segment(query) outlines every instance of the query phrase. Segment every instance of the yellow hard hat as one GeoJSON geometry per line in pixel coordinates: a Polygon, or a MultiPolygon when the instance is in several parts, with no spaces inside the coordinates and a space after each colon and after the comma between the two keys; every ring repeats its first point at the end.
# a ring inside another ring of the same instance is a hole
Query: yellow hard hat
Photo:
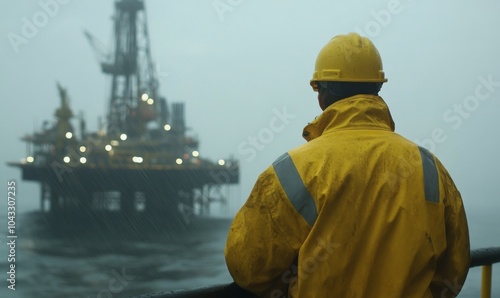
{"type": "Polygon", "coordinates": [[[315,66],[315,70],[310,84],[315,92],[317,89],[317,81],[323,81],[354,82],[387,82],[383,70],[382,63],[379,52],[371,41],[367,37],[363,37],[356,33],[348,33],[350,34],[334,36],[321,50],[318,55],[315,66]]]}

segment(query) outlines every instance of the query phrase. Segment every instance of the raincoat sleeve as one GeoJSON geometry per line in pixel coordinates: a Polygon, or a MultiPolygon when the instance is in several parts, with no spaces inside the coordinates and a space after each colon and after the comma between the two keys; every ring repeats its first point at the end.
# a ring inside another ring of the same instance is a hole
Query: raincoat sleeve
{"type": "Polygon", "coordinates": [[[470,265],[470,250],[468,226],[465,212],[461,196],[452,179],[444,167],[438,162],[444,188],[445,197],[444,197],[446,225],[446,238],[447,248],[443,256],[438,260],[436,272],[430,289],[434,297],[454,297],[458,295],[465,281],[470,265]]]}
{"type": "Polygon", "coordinates": [[[247,201],[235,217],[230,228],[225,249],[226,264],[235,282],[241,287],[261,297],[280,297],[287,292],[288,287],[293,281],[296,270],[293,270],[298,251],[310,228],[296,213],[281,186],[272,167],[270,167],[260,175],[247,201]]]}

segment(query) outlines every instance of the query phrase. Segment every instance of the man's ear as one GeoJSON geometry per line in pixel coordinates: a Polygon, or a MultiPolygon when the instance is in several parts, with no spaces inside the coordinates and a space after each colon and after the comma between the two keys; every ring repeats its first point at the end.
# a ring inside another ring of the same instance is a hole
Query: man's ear
{"type": "Polygon", "coordinates": [[[318,101],[320,108],[324,111],[326,107],[325,104],[324,100],[323,99],[320,94],[319,90],[318,92],[318,101]]]}

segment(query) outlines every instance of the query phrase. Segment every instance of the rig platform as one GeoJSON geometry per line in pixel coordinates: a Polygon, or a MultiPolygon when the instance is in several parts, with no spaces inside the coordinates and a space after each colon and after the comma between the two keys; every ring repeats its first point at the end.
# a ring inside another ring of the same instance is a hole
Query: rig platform
{"type": "Polygon", "coordinates": [[[40,182],[41,187],[41,209],[54,214],[61,214],[71,210],[79,214],[93,214],[105,212],[119,213],[127,217],[136,214],[159,214],[164,217],[180,218],[206,212],[212,202],[228,200],[219,189],[225,186],[239,183],[239,165],[235,159],[212,161],[200,156],[197,138],[187,135],[184,117],[184,103],[174,103],[169,107],[165,98],[159,95],[159,85],[151,56],[144,0],[116,0],[113,19],[114,46],[110,54],[106,53],[98,41],[89,33],[84,33],[99,59],[102,72],[111,77],[111,90],[107,117],[96,132],[86,132],[84,117],[79,117],[80,134],[76,132],[71,122],[74,115],[70,107],[67,90],[58,84],[61,103],[55,113],[56,121],[52,124],[46,121],[40,131],[21,139],[27,143],[27,157],[20,162],[12,162],[8,165],[21,168],[23,180],[40,182]]]}

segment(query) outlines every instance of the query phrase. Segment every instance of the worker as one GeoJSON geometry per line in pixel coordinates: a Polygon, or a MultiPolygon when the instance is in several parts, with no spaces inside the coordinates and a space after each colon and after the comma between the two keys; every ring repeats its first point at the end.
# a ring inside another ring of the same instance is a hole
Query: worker
{"type": "Polygon", "coordinates": [[[304,128],[302,135],[307,142],[283,154],[259,176],[246,202],[234,218],[229,231],[225,250],[226,264],[236,284],[260,297],[350,297],[454,297],[459,293],[468,273],[470,254],[468,226],[461,196],[447,170],[431,152],[394,132],[395,126],[388,107],[378,93],[386,79],[378,50],[370,40],[355,33],[333,37],[319,52],[310,86],[318,93],[319,106],[324,111],[304,128]]]}

